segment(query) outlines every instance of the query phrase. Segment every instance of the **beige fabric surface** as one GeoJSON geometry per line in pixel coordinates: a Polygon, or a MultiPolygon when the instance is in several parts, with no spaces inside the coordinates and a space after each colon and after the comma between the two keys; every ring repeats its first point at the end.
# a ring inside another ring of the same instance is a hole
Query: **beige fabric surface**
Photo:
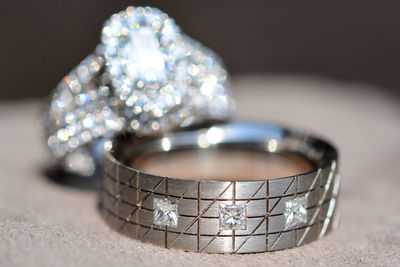
{"type": "Polygon", "coordinates": [[[237,117],[265,121],[273,121],[318,133],[332,141],[340,150],[340,166],[343,179],[340,204],[341,221],[338,229],[322,240],[298,248],[270,253],[247,255],[219,255],[190,253],[181,251],[168,250],[127,238],[111,230],[103,221],[98,210],[98,194],[96,190],[61,185],[47,178],[43,172],[48,156],[39,134],[37,119],[40,101],[10,102],[0,102],[0,266],[129,266],[204,266],[208,265],[235,266],[306,266],[321,265],[326,266],[355,265],[400,266],[400,100],[381,93],[379,89],[364,84],[335,82],[330,80],[293,77],[248,76],[235,78],[233,84],[236,89],[237,107],[237,117]]]}

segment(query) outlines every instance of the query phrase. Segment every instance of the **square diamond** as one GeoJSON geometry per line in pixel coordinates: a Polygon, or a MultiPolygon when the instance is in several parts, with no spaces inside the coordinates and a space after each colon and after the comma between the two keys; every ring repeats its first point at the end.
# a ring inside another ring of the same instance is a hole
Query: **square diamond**
{"type": "Polygon", "coordinates": [[[286,207],[284,215],[286,219],[286,228],[296,226],[303,224],[307,222],[307,208],[306,210],[307,202],[307,196],[302,196],[304,197],[297,197],[291,200],[286,201],[285,205],[286,207]]]}
{"type": "Polygon", "coordinates": [[[242,204],[244,205],[220,205],[219,207],[220,211],[219,222],[219,226],[220,230],[245,230],[247,225],[246,214],[246,204],[242,204]]]}
{"type": "Polygon", "coordinates": [[[170,227],[175,228],[178,226],[178,203],[167,199],[154,198],[154,224],[160,226],[166,226],[170,227]]]}

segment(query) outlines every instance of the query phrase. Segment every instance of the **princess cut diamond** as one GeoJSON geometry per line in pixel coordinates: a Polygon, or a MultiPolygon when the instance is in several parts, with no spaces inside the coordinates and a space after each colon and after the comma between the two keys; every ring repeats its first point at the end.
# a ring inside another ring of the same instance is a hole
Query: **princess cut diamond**
{"type": "Polygon", "coordinates": [[[171,201],[167,199],[154,198],[153,202],[154,204],[154,224],[160,226],[166,226],[170,227],[175,228],[178,226],[178,203],[171,201]]]}
{"type": "Polygon", "coordinates": [[[244,204],[242,205],[220,205],[219,207],[220,211],[219,222],[219,226],[220,230],[245,230],[246,228],[246,205],[244,204]]]}
{"type": "Polygon", "coordinates": [[[304,197],[297,197],[291,200],[286,201],[285,205],[286,207],[284,215],[286,219],[286,228],[296,226],[303,224],[307,222],[307,208],[306,210],[307,202],[307,196],[302,196],[304,197]]]}

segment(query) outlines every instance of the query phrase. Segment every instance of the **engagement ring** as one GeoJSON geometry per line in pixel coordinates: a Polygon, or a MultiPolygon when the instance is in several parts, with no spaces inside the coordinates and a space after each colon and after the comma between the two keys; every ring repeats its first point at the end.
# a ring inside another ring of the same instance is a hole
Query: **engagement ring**
{"type": "Polygon", "coordinates": [[[233,106],[227,74],[219,57],[212,51],[183,33],[171,17],[155,8],[129,7],[127,9],[111,16],[105,23],[102,32],[101,41],[94,53],[85,59],[61,81],[52,93],[45,118],[45,132],[48,146],[61,167],[70,172],[85,176],[91,176],[95,169],[97,144],[120,132],[129,132],[141,136],[159,135],[177,129],[208,122],[228,120],[233,106]]]}

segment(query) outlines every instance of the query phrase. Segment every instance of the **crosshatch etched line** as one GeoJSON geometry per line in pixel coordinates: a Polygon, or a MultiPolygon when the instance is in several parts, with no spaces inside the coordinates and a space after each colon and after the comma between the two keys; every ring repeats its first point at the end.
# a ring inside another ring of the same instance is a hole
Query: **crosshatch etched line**
{"type": "MultiPolygon", "coordinates": [[[[142,203],[148,199],[149,196],[150,198],[151,192],[149,193],[142,199],[138,202],[137,207],[135,207],[135,209],[127,216],[126,220],[129,221],[130,221],[130,220],[135,213],[141,208],[141,203],[142,203]]],[[[164,181],[166,179],[164,178],[160,181],[159,181],[151,191],[152,191],[156,190],[164,181]]]]}
{"type": "MultiPolygon", "coordinates": [[[[146,238],[150,231],[154,229],[155,224],[152,224],[140,238],[139,236],[139,239],[144,240],[146,238]]],[[[140,226],[142,225],[137,225],[140,226]]]]}
{"type": "MultiPolygon", "coordinates": [[[[335,209],[336,199],[331,199],[326,216],[325,220],[324,221],[323,226],[321,230],[318,238],[321,239],[325,234],[334,210],[335,209]]],[[[335,191],[336,184],[339,181],[335,179],[337,179],[338,178],[336,174],[335,176],[336,167],[336,163],[335,160],[332,164],[331,171],[330,170],[328,181],[329,179],[329,183],[334,185],[333,186],[334,190],[335,191]],[[332,183],[332,181],[334,179],[336,180],[332,183]]],[[[329,185],[329,187],[324,191],[324,195],[323,197],[325,198],[329,189],[331,185],[329,185]]],[[[334,198],[336,194],[334,192],[333,194],[334,198]]],[[[339,179],[340,182],[340,177],[339,179]]]]}
{"type": "MultiPolygon", "coordinates": [[[[165,226],[164,247],[167,248],[168,248],[168,227],[167,225],[165,226]]],[[[168,180],[170,180],[166,177],[164,178],[165,180],[165,197],[168,198],[168,180]]]]}
{"type": "Polygon", "coordinates": [[[270,248],[270,249],[274,249],[273,248],[277,242],[282,236],[283,232],[284,233],[288,231],[284,230],[278,233],[280,234],[278,236],[273,243],[270,248]]]}
{"type": "MultiPolygon", "coordinates": [[[[222,236],[219,234],[223,231],[219,230],[211,239],[206,245],[207,246],[205,246],[199,251],[202,252],[216,239],[216,238],[222,236]]],[[[204,236],[206,235],[202,235],[200,236],[204,236]]],[[[226,235],[229,236],[231,235],[226,235]]]]}
{"type": "MultiPolygon", "coordinates": [[[[247,237],[234,253],[237,253],[244,245],[252,236],[254,236],[255,233],[262,224],[266,219],[265,216],[260,222],[247,237]]],[[[259,235],[265,235],[263,234],[265,233],[261,234],[259,235]]]]}
{"type": "MultiPolygon", "coordinates": [[[[168,239],[168,232],[172,232],[168,229],[167,225],[165,228],[165,247],[168,247],[168,243],[167,245],[168,239]]],[[[178,202],[182,199],[184,195],[188,193],[193,187],[195,184],[195,183],[185,190],[185,191],[177,201],[178,202]]],[[[166,182],[165,187],[165,197],[169,198],[168,197],[168,179],[169,178],[165,177],[164,178],[166,182]]],[[[150,209],[140,206],[141,209],[150,211],[154,212],[154,209],[150,209]]],[[[125,201],[125,204],[132,205],[138,207],[137,205],[129,202],[125,201]]],[[[147,234],[154,226],[154,224],[153,223],[151,229],[147,230],[146,233],[147,234]]],[[[187,216],[190,217],[195,217],[193,216],[187,216]]],[[[156,187],[155,189],[152,190],[156,190],[156,187]]],[[[136,198],[139,199],[139,198],[140,197],[136,198]]],[[[145,201],[144,199],[143,201],[145,201]]],[[[136,214],[138,214],[137,212],[136,214]]],[[[180,214],[179,216],[181,216],[180,214]]],[[[137,191],[138,193],[138,190],[137,191]]],[[[137,221],[138,223],[138,220],[137,221]]]]}
{"type": "Polygon", "coordinates": [[[322,203],[324,200],[331,186],[334,175],[334,173],[336,168],[336,164],[335,160],[332,164],[332,165],[328,178],[327,182],[326,182],[323,194],[319,202],[320,203],[322,203]]]}
{"type": "Polygon", "coordinates": [[[170,180],[166,177],[162,178],[165,179],[165,197],[168,198],[168,180],[170,180]]]}
{"type": "MultiPolygon", "coordinates": [[[[315,177],[308,190],[308,192],[306,195],[307,199],[309,195],[311,191],[311,190],[315,185],[318,180],[318,179],[321,174],[322,170],[323,169],[319,168],[315,177]]],[[[270,248],[271,250],[282,236],[283,232],[281,232],[277,238],[275,240],[271,246],[270,248]]],[[[295,230],[296,232],[296,242],[297,242],[298,237],[297,236],[297,230],[295,230]]],[[[309,228],[307,228],[305,232],[308,232],[309,230],[309,228]]],[[[287,228],[285,225],[284,232],[287,228]]],[[[298,245],[298,243],[295,243],[296,245],[297,247],[298,245]]],[[[319,207],[317,207],[317,210],[319,210],[319,207]]],[[[318,203],[319,206],[322,204],[318,203]]],[[[296,191],[296,196],[297,194],[297,189],[296,191]]],[[[310,223],[308,225],[312,224],[314,223],[310,223]]],[[[304,232],[303,234],[303,239],[304,237],[304,232]]]]}
{"type": "Polygon", "coordinates": [[[341,181],[341,176],[338,172],[337,174],[336,172],[334,180],[335,179],[333,187],[332,195],[335,197],[338,195],[340,189],[341,181]]]}
{"type": "MultiPolygon", "coordinates": [[[[140,188],[140,179],[141,177],[138,172],[137,179],[136,178],[137,182],[137,188],[140,188]]],[[[140,191],[138,190],[136,190],[136,200],[139,200],[140,198],[140,191]]],[[[140,218],[138,217],[140,216],[138,212],[136,214],[136,220],[138,223],[140,218]]],[[[137,231],[136,236],[138,236],[140,231],[139,232],[139,227],[137,227],[136,230],[137,231]]]]}
{"type": "MultiPolygon", "coordinates": [[[[235,230],[232,230],[232,252],[236,251],[235,250],[235,240],[236,242],[235,234],[235,230]]],[[[236,191],[236,181],[234,181],[233,184],[233,196],[232,201],[233,205],[235,205],[236,191]]],[[[246,220],[246,228],[247,226],[247,217],[245,218],[246,220]]]]}
{"type": "Polygon", "coordinates": [[[291,182],[284,192],[283,191],[283,195],[279,197],[279,200],[277,201],[269,212],[270,213],[274,212],[273,211],[280,202],[290,188],[295,180],[294,177],[291,182]]]}
{"type": "MultiPolygon", "coordinates": [[[[198,191],[197,189],[198,194],[197,203],[197,216],[201,216],[200,211],[200,201],[201,185],[200,181],[197,181],[198,191]]],[[[197,225],[197,253],[200,249],[200,220],[202,219],[199,219],[197,225]]]]}
{"type": "MultiPolygon", "coordinates": [[[[178,202],[182,200],[186,194],[192,190],[192,189],[196,184],[196,182],[192,183],[194,184],[190,184],[192,185],[188,187],[187,190],[184,191],[182,195],[181,195],[177,201],[178,202]]],[[[170,196],[173,197],[173,195],[170,196]]]]}
{"type": "MultiPolygon", "coordinates": [[[[298,192],[298,194],[303,194],[310,193],[317,190],[318,189],[323,189],[324,185],[318,187],[311,190],[301,191],[303,192],[298,192]]],[[[278,199],[284,197],[296,196],[294,195],[296,194],[288,194],[286,195],[269,197],[269,199],[278,199]]],[[[132,185],[128,186],[133,189],[138,190],[141,192],[145,193],[149,193],[150,191],[136,187],[132,185]]],[[[106,174],[104,175],[109,179],[113,181],[116,181],[114,177],[112,175],[106,174]]],[[[193,200],[197,200],[199,198],[195,197],[183,197],[183,199],[193,200]]],[[[263,197],[259,198],[254,198],[250,199],[253,201],[260,200],[265,200],[266,198],[267,197],[263,197]]],[[[210,198],[200,198],[200,200],[208,201],[212,201],[214,199],[210,198]]],[[[222,198],[217,201],[233,201],[230,197],[229,199],[222,198]]],[[[248,201],[248,199],[236,198],[236,201],[244,201],[242,202],[248,201]]],[[[165,194],[154,192],[151,193],[158,196],[162,196],[165,194]]],[[[178,195],[173,195],[171,194],[168,196],[176,198],[180,198],[180,196],[178,195]]],[[[126,183],[122,181],[118,181],[121,182],[119,183],[126,184],[126,183]]]]}
{"type": "MultiPolygon", "coordinates": [[[[122,221],[130,224],[139,226],[143,228],[149,229],[152,228],[152,230],[156,231],[160,231],[164,232],[165,230],[166,229],[154,227],[156,226],[154,224],[150,226],[138,223],[132,221],[126,222],[124,217],[114,213],[114,212],[104,207],[104,211],[114,217],[122,221]]],[[[218,234],[220,235],[212,234],[200,234],[200,237],[231,237],[231,235],[227,234],[218,234]]],[[[191,236],[195,236],[198,234],[196,233],[189,233],[176,231],[169,229],[168,231],[171,233],[178,234],[183,233],[181,234],[191,236]]],[[[323,220],[320,220],[311,225],[305,225],[297,228],[295,229],[301,230],[310,227],[317,225],[315,224],[323,223],[323,220]]],[[[291,230],[287,230],[275,232],[268,233],[272,235],[277,234],[290,232],[296,230],[294,229],[289,229],[291,230]]],[[[250,235],[246,234],[237,234],[236,237],[247,237],[250,235]]],[[[264,233],[261,233],[257,234],[252,235],[254,236],[263,236],[266,234],[264,233]]]]}
{"type": "Polygon", "coordinates": [[[269,209],[269,199],[270,191],[269,184],[269,180],[267,180],[266,183],[266,215],[265,213],[266,223],[265,240],[266,244],[265,245],[265,250],[267,253],[268,249],[269,231],[269,216],[270,218],[269,209]]]}
{"type": "MultiPolygon", "coordinates": [[[[235,247],[233,247],[234,251],[233,253],[237,253],[244,245],[249,239],[249,238],[253,236],[254,234],[266,219],[266,217],[265,215],[260,217],[264,218],[261,221],[250,234],[242,243],[239,247],[239,248],[235,250],[235,247]]],[[[253,194],[250,198],[247,203],[249,203],[251,200],[264,186],[266,182],[264,181],[253,194]]],[[[248,216],[247,218],[249,218],[248,216]]]]}
{"type": "Polygon", "coordinates": [[[119,195],[122,196],[122,195],[127,189],[131,184],[133,180],[134,182],[135,177],[138,177],[139,176],[139,172],[138,171],[133,175],[132,175],[128,182],[129,183],[119,183],[121,184],[125,185],[124,186],[120,188],[119,193],[120,191],[119,195]]]}
{"type": "Polygon", "coordinates": [[[117,193],[116,195],[116,199],[114,203],[114,208],[117,209],[118,205],[118,204],[120,201],[120,197],[119,193],[116,192],[119,192],[119,185],[120,187],[119,178],[119,165],[117,165],[117,167],[115,169],[115,173],[116,181],[114,187],[115,192],[117,193]]]}
{"type": "Polygon", "coordinates": [[[337,199],[331,199],[329,204],[328,211],[328,212],[325,219],[323,223],[323,226],[320,233],[318,238],[321,239],[325,236],[327,229],[330,223],[333,212],[335,208],[336,200],[337,199]]]}
{"type": "MultiPolygon", "coordinates": [[[[256,200],[252,198],[262,189],[262,187],[267,183],[264,181],[253,194],[247,201],[246,203],[248,204],[250,201],[254,200],[256,200]]],[[[263,200],[266,198],[263,198],[259,200],[263,200]]]]}
{"type": "MultiPolygon", "coordinates": [[[[336,161],[333,161],[331,167],[331,169],[329,173],[328,179],[325,185],[324,191],[319,201],[318,202],[319,206],[323,203],[332,183],[333,175],[335,171],[336,167],[336,161]]],[[[302,235],[296,246],[300,246],[303,242],[308,233],[310,228],[307,228],[302,235]]],[[[320,211],[320,207],[319,207],[315,210],[315,212],[309,223],[309,224],[313,224],[320,211]]]]}
{"type": "MultiPolygon", "coordinates": [[[[278,236],[273,243],[270,248],[271,249],[273,248],[278,241],[282,236],[282,235],[287,228],[287,226],[285,226],[284,231],[280,232],[278,236]]],[[[296,191],[295,195],[297,196],[297,176],[295,176],[291,183],[285,191],[284,195],[287,191],[288,191],[294,181],[296,181],[296,191]]],[[[317,172],[316,177],[313,181],[308,191],[310,192],[310,190],[314,185],[321,171],[320,171],[321,169],[320,168],[317,172]]],[[[272,211],[277,205],[281,200],[282,198],[277,201],[277,202],[273,207],[271,211],[272,213],[272,211]]],[[[297,229],[295,229],[296,235],[296,240],[297,238],[297,229]]],[[[307,197],[309,193],[307,193],[306,195],[307,197]]]]}
{"type": "Polygon", "coordinates": [[[334,177],[333,190],[332,194],[333,198],[330,201],[327,214],[325,220],[323,224],[323,228],[322,228],[318,238],[321,239],[325,236],[327,229],[331,222],[335,228],[335,221],[337,224],[337,221],[333,217],[339,217],[337,216],[339,215],[335,216],[334,213],[336,206],[336,199],[338,195],[340,185],[341,181],[341,177],[340,174],[336,173],[334,177]]]}
{"type": "MultiPolygon", "coordinates": [[[[123,199],[122,198],[120,203],[121,203],[132,206],[133,207],[139,207],[138,205],[130,202],[123,199]]],[[[114,200],[117,200],[115,195],[114,195],[105,189],[103,189],[101,190],[114,200]]],[[[248,219],[264,218],[266,216],[264,215],[255,215],[251,216],[247,216],[248,219]]],[[[182,217],[195,218],[198,216],[196,215],[180,214],[178,215],[182,217]]],[[[217,216],[204,216],[204,215],[200,217],[206,219],[219,219],[219,217],[217,216]]],[[[276,217],[284,215],[284,213],[278,213],[274,214],[268,216],[270,217],[276,217]]],[[[306,209],[309,210],[313,209],[319,206],[318,204],[307,207],[306,209]]],[[[148,208],[141,206],[140,207],[141,209],[149,211],[154,211],[154,209],[148,208]]],[[[322,204],[322,205],[330,201],[332,198],[325,200],[322,204]]]]}
{"type": "MultiPolygon", "coordinates": [[[[315,185],[318,180],[318,179],[322,172],[322,168],[319,168],[315,177],[308,190],[307,190],[309,194],[312,190],[312,189],[315,185]]],[[[323,187],[323,186],[324,185],[320,186],[323,187]]]]}
{"type": "MultiPolygon", "coordinates": [[[[309,195],[311,191],[310,191],[315,185],[322,172],[322,168],[319,168],[315,177],[309,188],[309,192],[306,195],[307,199],[309,195]]],[[[299,246],[303,241],[305,237],[309,231],[309,228],[307,228],[299,240],[296,230],[296,246],[299,246]]],[[[318,206],[311,220],[307,223],[308,225],[313,224],[313,222],[318,214],[320,208],[319,207],[323,203],[319,203],[318,201],[317,206],[318,206]]],[[[321,185],[321,187],[326,187],[323,185],[321,185]]]]}
{"type": "MultiPolygon", "coordinates": [[[[309,228],[307,228],[303,233],[301,237],[296,245],[296,246],[300,246],[304,240],[307,235],[309,231],[309,228]]],[[[320,208],[317,208],[314,213],[311,219],[309,224],[311,225],[315,223],[314,222],[318,215],[320,208]]]]}
{"type": "MultiPolygon", "coordinates": [[[[299,186],[299,177],[300,176],[296,175],[296,191],[295,196],[296,198],[298,194],[297,194],[299,186]]],[[[297,244],[298,236],[298,231],[296,228],[295,233],[295,244],[297,244]]],[[[308,192],[307,194],[309,194],[308,192]]]]}
{"type": "Polygon", "coordinates": [[[219,197],[223,195],[232,185],[232,181],[214,200],[201,212],[200,216],[198,216],[188,224],[188,225],[173,241],[170,246],[175,243],[177,239],[181,237],[183,233],[187,231],[195,222],[199,220],[204,213],[217,201],[219,197]]]}

